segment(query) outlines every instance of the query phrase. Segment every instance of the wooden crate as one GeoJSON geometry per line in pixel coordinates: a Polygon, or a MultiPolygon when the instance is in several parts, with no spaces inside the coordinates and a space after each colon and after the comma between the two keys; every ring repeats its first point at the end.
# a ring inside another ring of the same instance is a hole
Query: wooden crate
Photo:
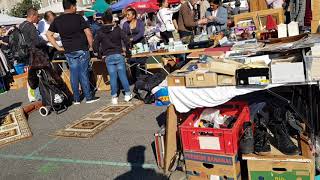
{"type": "MultiPolygon", "coordinates": [[[[262,30],[261,24],[259,22],[259,18],[257,17],[260,17],[261,21],[269,15],[276,17],[277,23],[278,24],[284,23],[285,18],[284,16],[284,12],[282,8],[278,8],[280,9],[271,9],[258,11],[246,13],[242,13],[234,16],[234,22],[236,25],[239,21],[248,20],[252,19],[254,22],[257,29],[262,30]]],[[[264,22],[260,22],[264,25],[266,24],[264,22]]]]}
{"type": "Polygon", "coordinates": [[[10,84],[10,89],[18,89],[27,88],[28,77],[28,73],[27,72],[19,75],[17,75],[13,76],[14,82],[10,84]]]}

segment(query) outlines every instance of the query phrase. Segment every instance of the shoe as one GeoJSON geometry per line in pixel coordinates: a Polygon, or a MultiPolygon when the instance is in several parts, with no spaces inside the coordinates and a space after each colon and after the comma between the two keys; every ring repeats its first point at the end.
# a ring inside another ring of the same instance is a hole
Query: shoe
{"type": "Polygon", "coordinates": [[[269,130],[270,130],[272,134],[270,134],[270,143],[281,152],[286,155],[296,155],[300,154],[300,152],[298,148],[293,142],[290,137],[289,132],[288,134],[287,128],[283,122],[280,123],[276,122],[271,122],[269,125],[269,130]]]}
{"type": "Polygon", "coordinates": [[[119,104],[118,103],[118,97],[112,97],[111,102],[113,105],[119,104]]]}
{"type": "Polygon", "coordinates": [[[271,152],[270,141],[269,143],[267,128],[262,126],[256,126],[254,136],[254,152],[259,155],[266,155],[270,153],[271,152]]]}
{"type": "Polygon", "coordinates": [[[94,97],[91,99],[86,101],[87,104],[90,104],[95,102],[99,100],[101,98],[95,97],[94,97]]]}
{"type": "Polygon", "coordinates": [[[74,105],[80,105],[80,102],[78,101],[73,102],[74,105]]]}
{"type": "Polygon", "coordinates": [[[254,152],[254,140],[252,127],[252,123],[250,122],[245,122],[243,125],[244,133],[240,141],[240,152],[243,154],[249,154],[254,152]]]}
{"type": "Polygon", "coordinates": [[[288,110],[287,110],[285,114],[287,122],[294,130],[296,132],[294,133],[298,135],[301,134],[303,132],[303,128],[299,121],[296,119],[294,114],[288,110]]]}
{"type": "Polygon", "coordinates": [[[133,97],[133,95],[131,94],[129,95],[125,95],[124,100],[124,101],[129,102],[133,97]]]}

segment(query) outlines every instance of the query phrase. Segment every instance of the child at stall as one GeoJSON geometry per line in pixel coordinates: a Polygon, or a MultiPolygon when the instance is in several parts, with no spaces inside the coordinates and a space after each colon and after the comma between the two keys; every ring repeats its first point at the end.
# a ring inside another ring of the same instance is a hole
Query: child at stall
{"type": "Polygon", "coordinates": [[[132,99],[132,93],[131,93],[126,71],[125,57],[122,54],[122,42],[126,48],[126,54],[129,55],[129,40],[126,34],[122,31],[120,27],[114,25],[112,11],[108,10],[104,13],[102,19],[104,24],[101,28],[97,33],[95,37],[93,47],[94,51],[99,53],[100,55],[105,56],[105,60],[110,77],[111,92],[112,100],[112,104],[118,104],[118,76],[119,76],[123,89],[124,87],[125,95],[124,100],[127,102],[132,99]]]}

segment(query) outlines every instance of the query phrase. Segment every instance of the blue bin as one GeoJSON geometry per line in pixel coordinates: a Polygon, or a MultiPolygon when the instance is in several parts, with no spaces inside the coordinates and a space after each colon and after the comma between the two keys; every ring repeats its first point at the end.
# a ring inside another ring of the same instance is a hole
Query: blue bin
{"type": "Polygon", "coordinates": [[[23,74],[24,72],[24,70],[25,64],[21,63],[19,64],[14,65],[14,67],[17,75],[18,74],[19,76],[19,74],[23,74]]]}
{"type": "Polygon", "coordinates": [[[162,88],[155,93],[156,105],[159,106],[165,106],[170,105],[170,102],[168,93],[168,89],[166,88],[162,88]]]}

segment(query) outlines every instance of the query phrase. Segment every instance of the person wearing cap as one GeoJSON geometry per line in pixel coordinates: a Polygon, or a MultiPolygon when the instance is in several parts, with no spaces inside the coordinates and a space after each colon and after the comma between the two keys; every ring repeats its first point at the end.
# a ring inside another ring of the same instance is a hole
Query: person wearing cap
{"type": "Polygon", "coordinates": [[[94,15],[93,18],[94,21],[91,25],[91,29],[93,36],[94,38],[97,33],[99,29],[100,30],[103,23],[102,21],[102,17],[103,13],[98,13],[94,15]]]}

